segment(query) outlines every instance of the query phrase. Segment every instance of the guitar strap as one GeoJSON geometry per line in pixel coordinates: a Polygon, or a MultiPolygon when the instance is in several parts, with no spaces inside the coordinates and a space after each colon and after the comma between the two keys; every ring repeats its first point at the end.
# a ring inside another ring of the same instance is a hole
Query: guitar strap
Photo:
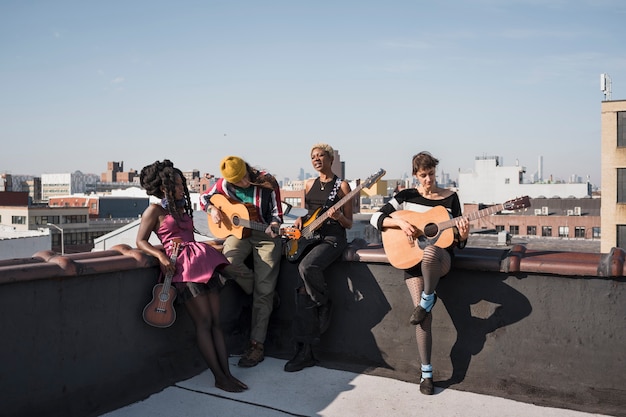
{"type": "Polygon", "coordinates": [[[323,207],[322,211],[326,211],[329,208],[334,204],[334,200],[336,197],[342,182],[341,178],[337,177],[333,188],[329,194],[328,198],[326,202],[323,207]]]}

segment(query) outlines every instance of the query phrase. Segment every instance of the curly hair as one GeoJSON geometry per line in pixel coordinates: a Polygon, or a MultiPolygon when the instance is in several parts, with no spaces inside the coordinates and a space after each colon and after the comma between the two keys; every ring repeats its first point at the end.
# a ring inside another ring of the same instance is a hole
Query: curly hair
{"type": "Polygon", "coordinates": [[[276,179],[273,175],[266,171],[260,170],[251,166],[246,162],[246,169],[248,173],[249,177],[250,183],[257,186],[265,188],[274,189],[279,188],[279,185],[276,179]]]}
{"type": "Polygon", "coordinates": [[[184,211],[193,218],[189,191],[186,180],[181,170],[175,167],[170,160],[166,159],[162,161],[157,161],[144,167],[140,173],[140,184],[146,190],[147,194],[166,200],[168,204],[163,208],[178,219],[179,214],[174,196],[175,196],[176,180],[177,175],[181,178],[184,191],[184,211]]]}
{"type": "Polygon", "coordinates": [[[432,168],[436,168],[439,162],[439,160],[433,156],[433,155],[426,151],[423,151],[413,156],[412,161],[412,174],[415,175],[421,169],[428,170],[432,168]]]}

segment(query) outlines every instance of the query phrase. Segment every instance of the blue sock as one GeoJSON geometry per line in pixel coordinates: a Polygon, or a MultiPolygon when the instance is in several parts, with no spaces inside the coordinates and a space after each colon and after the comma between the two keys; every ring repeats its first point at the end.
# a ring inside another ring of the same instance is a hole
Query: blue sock
{"type": "Polygon", "coordinates": [[[429,294],[425,294],[425,292],[422,292],[420,304],[421,307],[428,312],[430,312],[430,311],[434,305],[435,301],[435,294],[433,293],[429,294]]]}
{"type": "Polygon", "coordinates": [[[421,367],[422,374],[421,378],[423,379],[430,378],[432,379],[433,375],[432,370],[432,366],[431,364],[427,364],[427,365],[422,364],[421,367]]]}

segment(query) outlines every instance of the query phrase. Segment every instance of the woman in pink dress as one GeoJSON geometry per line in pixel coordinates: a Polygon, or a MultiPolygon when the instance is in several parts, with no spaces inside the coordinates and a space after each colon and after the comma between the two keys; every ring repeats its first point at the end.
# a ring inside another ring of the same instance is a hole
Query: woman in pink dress
{"type": "Polygon", "coordinates": [[[161,198],[161,204],[151,204],[142,215],[136,242],[138,248],[158,259],[163,274],[172,273],[172,285],[177,289],[179,301],[184,304],[195,325],[198,346],[215,378],[215,387],[230,392],[240,392],[249,388],[230,373],[226,345],[219,320],[219,283],[218,271],[230,264],[222,254],[210,245],[195,241],[191,204],[186,181],[180,170],[174,167],[171,161],[163,160],[144,167],[140,174],[140,183],[148,194],[161,198]],[[172,239],[180,239],[182,242],[175,264],[170,261],[172,239]],[[164,248],[165,252],[148,243],[152,231],[158,236],[164,248]]]}

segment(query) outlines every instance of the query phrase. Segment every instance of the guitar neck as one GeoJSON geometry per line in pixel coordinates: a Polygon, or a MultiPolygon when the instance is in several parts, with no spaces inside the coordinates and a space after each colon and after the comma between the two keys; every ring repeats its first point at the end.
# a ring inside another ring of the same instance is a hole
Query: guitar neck
{"type": "Polygon", "coordinates": [[[462,217],[464,217],[471,221],[500,212],[504,209],[504,204],[498,204],[475,212],[470,212],[469,214],[462,216],[454,218],[438,223],[439,230],[443,230],[452,227],[456,225],[456,221],[462,217]]]}
{"type": "Polygon", "coordinates": [[[240,225],[246,228],[264,232],[266,230],[267,226],[266,224],[258,222],[245,219],[239,219],[240,225]]]}
{"type": "MultiPolygon", "coordinates": [[[[265,232],[268,226],[267,224],[259,222],[252,221],[244,219],[239,219],[239,222],[241,226],[258,231],[265,232]]],[[[272,230],[276,233],[278,234],[280,232],[280,228],[272,226],[272,230]]]]}
{"type": "MultiPolygon", "coordinates": [[[[322,225],[330,216],[329,211],[327,210],[319,216],[313,221],[308,225],[302,229],[302,236],[306,238],[312,237],[314,231],[322,225]]],[[[364,183],[358,185],[355,189],[351,191],[342,198],[336,203],[331,208],[338,208],[342,206],[352,199],[365,185],[364,183]]]]}
{"type": "MultiPolygon", "coordinates": [[[[175,271],[170,272],[166,273],[163,284],[162,291],[162,292],[166,292],[168,291],[172,281],[173,276],[175,271]]],[[[177,259],[178,254],[180,249],[180,244],[177,244],[173,249],[173,250],[169,258],[170,262],[170,263],[175,264],[177,259]]]]}

